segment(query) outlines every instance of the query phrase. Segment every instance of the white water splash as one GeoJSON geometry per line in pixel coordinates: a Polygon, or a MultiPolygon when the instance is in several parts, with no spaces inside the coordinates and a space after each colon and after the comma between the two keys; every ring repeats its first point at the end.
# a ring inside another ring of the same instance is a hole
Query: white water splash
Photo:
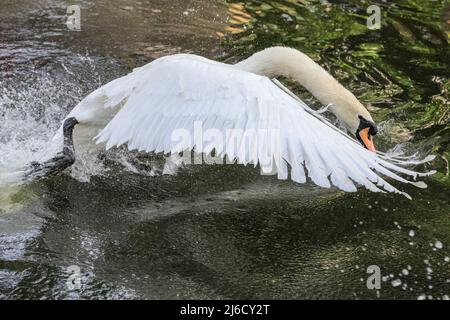
{"type": "Polygon", "coordinates": [[[35,83],[25,87],[23,91],[16,90],[15,88],[2,86],[0,95],[0,185],[17,181],[20,175],[16,171],[28,164],[29,162],[43,158],[46,154],[46,148],[57,127],[64,113],[60,106],[56,104],[55,99],[60,89],[52,82],[51,78],[41,78],[39,83],[35,83]],[[48,88],[43,91],[42,88],[48,88]]]}
{"type": "MultiPolygon", "coordinates": [[[[51,141],[69,111],[91,91],[106,82],[103,78],[117,77],[114,73],[110,71],[109,65],[105,66],[105,76],[103,77],[96,71],[98,64],[106,62],[87,56],[76,55],[68,57],[62,57],[63,61],[52,66],[51,71],[30,69],[28,73],[21,72],[16,78],[0,79],[0,188],[20,184],[23,176],[22,170],[33,161],[45,161],[61,151],[62,143],[51,141]]],[[[71,171],[72,176],[81,181],[89,181],[90,176],[102,173],[105,169],[97,158],[81,154],[77,154],[78,159],[77,164],[71,171]]],[[[108,64],[116,62],[106,60],[108,64]]]]}

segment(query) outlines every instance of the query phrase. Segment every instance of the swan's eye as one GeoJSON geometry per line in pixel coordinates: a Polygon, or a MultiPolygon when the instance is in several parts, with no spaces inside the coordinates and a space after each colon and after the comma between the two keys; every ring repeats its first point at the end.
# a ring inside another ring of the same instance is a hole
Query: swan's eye
{"type": "Polygon", "coordinates": [[[371,123],[371,127],[370,125],[369,129],[370,127],[369,132],[371,136],[375,136],[378,132],[378,127],[373,123],[371,123]]]}

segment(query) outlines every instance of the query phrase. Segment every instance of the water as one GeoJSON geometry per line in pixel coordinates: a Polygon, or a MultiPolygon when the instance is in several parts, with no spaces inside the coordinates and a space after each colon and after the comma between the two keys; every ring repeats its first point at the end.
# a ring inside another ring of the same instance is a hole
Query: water
{"type": "MultiPolygon", "coordinates": [[[[377,139],[379,149],[438,154],[438,158],[424,169],[437,168],[438,174],[426,179],[429,189],[399,186],[413,197],[412,202],[400,196],[373,194],[361,189],[356,195],[321,189],[312,185],[297,185],[258,175],[258,170],[236,166],[197,166],[182,171],[176,176],[151,176],[130,172],[130,168],[146,169],[157,160],[134,155],[131,167],[111,155],[105,155],[107,162],[79,169],[72,173],[25,185],[16,185],[3,181],[0,187],[0,299],[48,299],[55,298],[106,299],[249,298],[442,299],[450,295],[450,180],[448,173],[450,134],[448,97],[449,81],[448,9],[443,1],[381,1],[383,30],[369,31],[365,24],[365,1],[247,1],[245,7],[236,2],[208,1],[82,1],[82,32],[69,32],[64,24],[67,1],[2,1],[0,13],[0,167],[4,172],[45,155],[45,145],[69,110],[88,93],[99,86],[157,57],[176,52],[191,52],[230,62],[236,61],[270,45],[287,45],[301,49],[327,68],[369,108],[382,129],[377,139]],[[382,276],[382,290],[368,290],[366,269],[372,265],[380,266],[382,276]],[[69,266],[78,266],[81,289],[70,290],[67,281],[72,276],[69,266]]],[[[313,106],[320,106],[303,90],[288,81],[291,88],[313,106]]]]}

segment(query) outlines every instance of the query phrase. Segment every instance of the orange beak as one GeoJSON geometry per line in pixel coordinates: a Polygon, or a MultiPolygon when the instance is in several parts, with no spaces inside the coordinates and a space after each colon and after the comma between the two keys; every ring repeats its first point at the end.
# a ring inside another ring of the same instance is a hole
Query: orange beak
{"type": "Polygon", "coordinates": [[[364,144],[367,149],[373,152],[376,152],[372,137],[369,134],[369,128],[365,128],[359,132],[360,137],[364,144]]]}

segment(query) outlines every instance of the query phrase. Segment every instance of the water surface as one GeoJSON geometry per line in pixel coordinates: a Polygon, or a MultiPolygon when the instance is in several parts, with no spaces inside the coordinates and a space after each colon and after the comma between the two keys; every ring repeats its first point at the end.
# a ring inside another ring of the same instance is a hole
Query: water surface
{"type": "MultiPolygon", "coordinates": [[[[438,169],[438,174],[426,180],[430,188],[423,190],[408,186],[398,186],[413,197],[412,201],[397,195],[374,194],[362,189],[354,194],[280,181],[272,177],[260,176],[257,169],[234,166],[197,166],[183,170],[176,176],[148,176],[128,171],[123,162],[108,158],[106,166],[78,168],[73,173],[25,185],[0,184],[0,298],[5,299],[177,299],[181,298],[320,299],[446,299],[450,294],[450,179],[448,173],[450,135],[448,94],[449,90],[449,8],[444,1],[379,1],[382,11],[382,30],[369,30],[366,26],[368,1],[248,1],[244,4],[232,1],[124,1],[77,1],[82,10],[81,32],[68,31],[64,23],[67,1],[21,1],[5,0],[0,7],[0,169],[19,165],[39,156],[63,117],[90,91],[138,66],[164,55],[179,52],[190,52],[229,62],[237,61],[263,48],[274,45],[285,45],[297,48],[309,54],[356,94],[371,111],[382,130],[377,138],[379,149],[438,154],[434,163],[416,169],[438,169]],[[383,277],[381,290],[368,290],[366,268],[371,265],[380,266],[383,277]],[[82,287],[72,291],[66,282],[70,276],[68,266],[79,266],[82,287]]],[[[307,92],[287,80],[291,88],[312,106],[320,106],[307,92]]],[[[151,167],[155,160],[136,155],[140,168],[151,167]]]]}

